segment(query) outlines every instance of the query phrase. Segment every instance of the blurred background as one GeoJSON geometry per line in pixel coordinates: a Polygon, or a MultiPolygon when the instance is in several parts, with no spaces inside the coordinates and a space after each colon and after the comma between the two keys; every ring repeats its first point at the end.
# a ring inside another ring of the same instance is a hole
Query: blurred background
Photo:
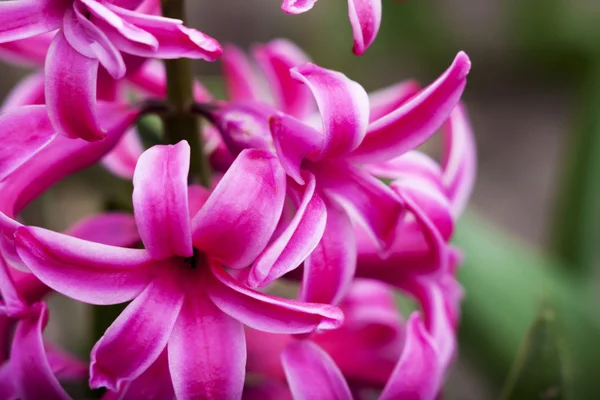
{"type": "MultiPolygon", "coordinates": [[[[189,1],[189,23],[225,43],[234,43],[244,48],[279,37],[287,37],[306,50],[316,63],[345,73],[371,91],[413,77],[425,85],[436,77],[450,64],[459,49],[468,52],[473,65],[464,97],[477,138],[479,167],[478,178],[469,213],[460,222],[455,241],[465,250],[466,261],[459,275],[466,291],[460,335],[460,353],[446,389],[446,399],[498,399],[512,369],[512,382],[541,382],[556,374],[547,390],[513,396],[525,399],[600,398],[600,345],[600,314],[597,309],[599,281],[600,219],[600,3],[596,0],[415,0],[402,2],[383,0],[383,26],[375,43],[361,58],[351,54],[352,38],[345,0],[321,0],[310,13],[288,17],[279,10],[280,0],[223,1],[189,1]]],[[[103,175],[93,171],[66,182],[28,209],[26,217],[42,221],[57,230],[102,206],[103,175]]],[[[26,71],[3,63],[0,67],[0,98],[26,71]]],[[[213,85],[220,65],[197,62],[197,74],[213,85]]],[[[435,139],[426,150],[437,152],[435,139]]],[[[83,311],[75,318],[85,318],[83,311]]]]}

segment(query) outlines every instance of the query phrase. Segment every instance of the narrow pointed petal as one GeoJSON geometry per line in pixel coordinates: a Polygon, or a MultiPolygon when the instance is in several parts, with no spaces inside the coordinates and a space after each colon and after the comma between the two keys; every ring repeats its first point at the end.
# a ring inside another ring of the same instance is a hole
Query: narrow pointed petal
{"type": "Polygon", "coordinates": [[[343,206],[357,222],[364,226],[376,242],[385,250],[393,244],[397,224],[404,214],[404,206],[398,196],[385,184],[360,169],[349,164],[335,163],[319,163],[322,164],[314,172],[318,179],[325,189],[325,193],[331,196],[343,206]]]}
{"type": "Polygon", "coordinates": [[[59,133],[71,138],[81,138],[88,141],[102,140],[106,134],[97,124],[96,115],[96,92],[98,61],[87,57],[76,51],[67,41],[63,33],[59,30],[49,49],[45,70],[46,74],[46,85],[45,94],[49,117],[53,125],[59,133]]]}
{"type": "Polygon", "coordinates": [[[288,384],[295,400],[309,400],[313,399],[328,400],[351,400],[353,397],[344,376],[328,354],[315,344],[307,340],[291,342],[282,353],[282,361],[288,384]]]}
{"type": "Polygon", "coordinates": [[[168,344],[169,365],[177,399],[185,400],[202,399],[237,399],[241,398],[245,374],[246,348],[243,325],[217,308],[203,293],[195,291],[187,293],[184,304],[168,344]]]}
{"type": "Polygon", "coordinates": [[[44,65],[49,46],[56,32],[47,32],[49,33],[34,36],[29,38],[4,43],[0,43],[0,58],[11,63],[23,64],[30,67],[43,67],[44,65]]]}
{"type": "Polygon", "coordinates": [[[283,169],[274,155],[266,151],[258,150],[243,150],[218,184],[211,195],[192,221],[193,242],[194,246],[230,268],[239,269],[249,266],[267,245],[277,225],[282,211],[285,198],[286,178],[283,169]]]}
{"type": "Polygon", "coordinates": [[[404,348],[400,358],[380,397],[381,400],[390,400],[435,399],[440,387],[441,378],[437,361],[437,353],[431,340],[418,314],[414,313],[408,320],[404,348]]]}
{"type": "Polygon", "coordinates": [[[187,188],[187,179],[189,171],[190,157],[190,147],[186,141],[182,141],[175,145],[157,145],[145,151],[139,159],[133,179],[134,190],[133,195],[133,203],[138,230],[147,251],[156,259],[165,259],[175,255],[189,257],[193,255],[187,188]]]}
{"type": "Polygon", "coordinates": [[[447,187],[452,206],[453,215],[457,217],[461,215],[465,208],[474,186],[476,178],[476,169],[477,159],[475,143],[475,138],[470,125],[464,106],[460,105],[452,112],[449,120],[442,131],[444,140],[444,155],[443,159],[444,171],[444,182],[447,187]]]}
{"type": "Polygon", "coordinates": [[[115,304],[129,301],[141,293],[151,280],[152,272],[152,260],[146,251],[109,246],[86,241],[40,228],[22,227],[15,233],[15,241],[18,254],[30,270],[43,282],[58,292],[83,302],[102,305],[115,304]]]}
{"type": "Polygon", "coordinates": [[[278,109],[285,113],[293,116],[297,118],[304,118],[310,115],[316,111],[315,102],[309,89],[304,85],[300,84],[291,76],[290,72],[291,68],[310,62],[310,58],[298,47],[289,40],[281,39],[276,39],[264,45],[253,47],[253,54],[265,74],[274,97],[275,103],[278,109]]]}
{"type": "Polygon", "coordinates": [[[277,154],[283,167],[288,175],[301,185],[305,184],[301,171],[303,162],[305,158],[312,159],[317,159],[323,146],[323,135],[311,127],[294,118],[282,113],[279,113],[269,118],[269,126],[277,154]]]}
{"type": "Polygon", "coordinates": [[[95,345],[91,353],[90,376],[90,387],[95,388],[105,387],[111,390],[118,390],[124,382],[130,381],[140,376],[158,357],[166,346],[183,304],[184,296],[181,285],[171,276],[164,274],[154,279],[125,309],[111,325],[100,340],[95,345]]]}
{"type": "Polygon", "coordinates": [[[167,348],[165,348],[161,354],[153,364],[143,373],[137,378],[124,386],[123,390],[119,392],[108,392],[114,397],[105,396],[101,399],[106,400],[137,400],[141,399],[148,400],[163,400],[174,399],[175,397],[169,369],[168,356],[167,348]]]}
{"type": "MultiPolygon", "coordinates": [[[[261,287],[266,285],[290,271],[298,267],[313,251],[321,239],[324,231],[327,219],[327,210],[325,203],[315,190],[316,182],[313,174],[307,173],[307,183],[304,189],[302,200],[293,218],[283,231],[265,250],[254,263],[248,277],[248,284],[252,287],[261,287]]],[[[298,193],[302,193],[298,187],[298,193]]]]}
{"type": "Polygon", "coordinates": [[[442,170],[439,164],[426,154],[418,151],[411,151],[398,157],[385,161],[366,164],[362,166],[364,170],[381,179],[394,180],[410,178],[417,178],[426,180],[428,184],[439,187],[441,189],[443,188],[442,177],[442,170]]]}
{"type": "Polygon", "coordinates": [[[133,179],[136,164],[144,149],[136,129],[130,129],[124,134],[122,138],[112,151],[103,158],[102,163],[104,167],[117,176],[124,179],[129,180],[133,179]]]}
{"type": "Polygon", "coordinates": [[[71,236],[89,241],[112,246],[130,247],[136,245],[140,240],[135,220],[133,216],[124,212],[108,212],[88,217],[82,220],[70,227],[66,233],[71,236]]]}
{"type": "Polygon", "coordinates": [[[45,80],[43,72],[35,72],[22,80],[12,89],[5,99],[0,108],[0,114],[17,107],[29,105],[37,105],[45,103],[44,90],[45,80]]]}
{"type": "Polygon", "coordinates": [[[20,399],[27,400],[47,399],[52,400],[69,400],[70,396],[65,392],[52,372],[46,356],[42,336],[42,331],[48,319],[46,306],[42,303],[37,303],[30,308],[30,314],[24,317],[19,321],[14,336],[10,359],[12,376],[20,399]]]}
{"type": "Polygon", "coordinates": [[[239,48],[233,45],[227,45],[221,59],[223,71],[223,75],[227,92],[227,98],[231,101],[252,101],[261,99],[260,90],[258,85],[257,74],[247,57],[239,48]]]}
{"type": "Polygon", "coordinates": [[[460,51],[450,67],[435,81],[397,109],[386,116],[379,119],[370,125],[367,134],[361,144],[352,154],[353,158],[359,162],[371,162],[388,160],[415,148],[423,143],[428,139],[439,129],[458,103],[466,85],[466,78],[471,66],[468,56],[460,51]]]}
{"type": "Polygon", "coordinates": [[[69,5],[69,2],[48,0],[13,0],[0,2],[0,43],[8,42],[27,38],[51,31],[57,29],[61,26],[63,15],[69,5]]]}
{"type": "Polygon", "coordinates": [[[419,92],[420,88],[417,82],[412,80],[397,83],[388,87],[369,93],[370,113],[369,124],[383,117],[397,109],[404,103],[419,92]]]}
{"type": "Polygon", "coordinates": [[[240,321],[251,328],[267,332],[278,333],[307,333],[316,330],[322,330],[335,329],[343,323],[343,314],[339,308],[330,305],[307,303],[279,298],[249,289],[237,283],[222,267],[211,264],[211,270],[214,276],[207,287],[208,294],[213,302],[224,312],[240,321]]]}
{"type": "Polygon", "coordinates": [[[357,55],[362,55],[366,50],[374,41],[380,28],[382,13],[382,9],[381,0],[348,0],[349,16],[354,38],[353,52],[357,55]]]}
{"type": "Polygon", "coordinates": [[[313,7],[317,0],[283,0],[281,8],[283,11],[289,14],[298,14],[303,13],[309,10],[313,7]]]}
{"type": "Polygon", "coordinates": [[[352,281],[356,268],[356,243],[352,224],[346,212],[339,206],[327,201],[327,221],[324,234],[317,246],[304,263],[303,277],[298,298],[302,301],[319,303],[336,304],[344,297],[352,281]]]}
{"type": "Polygon", "coordinates": [[[348,153],[356,148],[362,141],[366,133],[369,116],[369,102],[367,93],[359,84],[347,78],[344,74],[319,67],[310,63],[291,69],[292,77],[308,86],[316,100],[322,118],[323,126],[324,142],[320,157],[333,157],[348,153]]]}
{"type": "Polygon", "coordinates": [[[10,110],[0,115],[0,180],[4,179],[33,157],[51,142],[56,135],[55,130],[49,120],[46,111],[46,107],[42,105],[31,105],[10,110]]]}

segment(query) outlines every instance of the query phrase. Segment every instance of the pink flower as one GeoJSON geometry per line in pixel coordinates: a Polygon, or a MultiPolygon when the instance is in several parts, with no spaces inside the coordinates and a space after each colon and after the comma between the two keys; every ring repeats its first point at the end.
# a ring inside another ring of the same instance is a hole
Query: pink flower
{"type": "Polygon", "coordinates": [[[121,51],[138,57],[173,58],[199,58],[212,61],[221,54],[220,45],[213,39],[198,31],[183,26],[182,21],[145,14],[143,1],[71,0],[12,0],[0,2],[0,43],[25,39],[58,29],[48,51],[45,68],[46,74],[45,96],[51,122],[60,133],[70,137],[80,137],[90,141],[102,139],[105,135],[102,118],[97,118],[96,109],[98,66],[102,65],[115,80],[125,76],[127,69],[121,51]],[[138,11],[132,11],[139,6],[143,7],[138,11]]]}
{"type": "Polygon", "coordinates": [[[338,327],[343,317],[336,307],[284,300],[244,288],[220,265],[237,270],[248,266],[267,244],[279,219],[285,194],[285,174],[274,155],[260,150],[247,150],[241,153],[211,194],[196,186],[188,193],[189,146],[182,142],[174,146],[156,146],[146,151],[139,160],[134,177],[134,204],[136,221],[145,249],[137,250],[96,244],[39,228],[27,227],[19,228],[15,236],[19,256],[40,280],[55,290],[80,301],[95,304],[114,304],[133,300],[92,350],[91,386],[120,390],[122,383],[138,378],[167,349],[170,374],[177,398],[207,398],[238,397],[242,391],[246,353],[242,323],[256,329],[277,333],[302,333],[338,327]]]}
{"type": "MultiPolygon", "coordinates": [[[[349,17],[352,28],[354,40],[353,52],[357,55],[361,55],[372,44],[376,37],[380,26],[382,13],[381,0],[348,0],[348,5],[349,17]]],[[[281,7],[284,12],[291,14],[297,14],[305,12],[311,9],[317,0],[284,0],[281,7]]]]}

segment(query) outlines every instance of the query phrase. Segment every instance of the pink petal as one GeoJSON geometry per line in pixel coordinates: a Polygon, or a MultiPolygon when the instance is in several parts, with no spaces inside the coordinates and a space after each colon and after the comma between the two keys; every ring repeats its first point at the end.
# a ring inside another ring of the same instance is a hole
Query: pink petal
{"type": "Polygon", "coordinates": [[[379,119],[370,125],[367,134],[359,147],[351,154],[355,160],[361,162],[374,162],[394,158],[422,144],[434,134],[448,117],[458,102],[466,85],[466,78],[471,66],[468,56],[461,51],[456,57],[452,65],[435,81],[397,109],[386,116],[379,119]]]}
{"type": "Polygon", "coordinates": [[[25,106],[10,110],[0,115],[0,180],[4,179],[38,153],[52,141],[56,134],[47,116],[46,107],[42,105],[25,106]]]}
{"type": "Polygon", "coordinates": [[[71,138],[82,138],[88,141],[101,140],[106,134],[97,126],[96,111],[96,92],[98,61],[87,57],[74,50],[65,38],[63,32],[59,31],[52,43],[48,53],[46,67],[46,88],[45,93],[48,110],[48,114],[53,126],[57,129],[59,133],[71,138]]]}
{"type": "Polygon", "coordinates": [[[133,178],[135,167],[139,158],[144,151],[143,146],[139,137],[137,130],[132,128],[125,133],[122,138],[112,151],[103,158],[102,163],[104,167],[117,176],[124,179],[129,180],[133,178]]]}
{"type": "Polygon", "coordinates": [[[436,350],[417,312],[408,319],[404,350],[389,380],[380,397],[381,400],[393,400],[435,399],[440,387],[441,379],[438,367],[436,350]]]}
{"type": "Polygon", "coordinates": [[[257,74],[247,57],[239,48],[233,45],[226,45],[221,59],[223,71],[223,76],[225,83],[227,94],[227,98],[231,101],[237,101],[260,100],[261,98],[257,74]]]}
{"type": "Polygon", "coordinates": [[[45,62],[47,52],[51,42],[56,32],[48,32],[48,33],[5,43],[0,43],[0,58],[14,63],[23,64],[33,67],[43,67],[45,62]]]}
{"type": "Polygon", "coordinates": [[[149,367],[137,378],[131,382],[125,385],[123,389],[119,393],[109,392],[101,399],[105,400],[137,400],[141,399],[148,400],[159,400],[174,399],[175,397],[169,368],[167,348],[165,348],[162,353],[153,364],[149,367]]]}
{"type": "Polygon", "coordinates": [[[386,161],[365,164],[361,167],[376,177],[390,180],[405,179],[409,178],[414,179],[416,178],[423,179],[430,185],[443,188],[442,175],[442,171],[438,163],[427,155],[418,151],[410,151],[400,156],[386,161]]]}
{"type": "Polygon", "coordinates": [[[344,376],[329,355],[311,341],[296,341],[289,344],[282,354],[282,361],[288,383],[294,399],[299,400],[309,400],[313,399],[328,400],[351,400],[353,397],[344,376]]]}
{"type": "Polygon", "coordinates": [[[283,11],[289,14],[298,14],[303,13],[309,10],[313,7],[317,0],[283,0],[281,8],[283,11]]]}
{"type": "Polygon", "coordinates": [[[156,259],[165,259],[175,255],[189,257],[193,256],[187,189],[187,183],[190,161],[190,147],[186,141],[182,141],[175,145],[160,145],[154,146],[146,151],[140,156],[133,179],[133,202],[136,220],[139,232],[146,249],[156,259]]]}
{"type": "Polygon", "coordinates": [[[85,218],[69,228],[67,232],[68,235],[93,242],[114,246],[131,247],[137,244],[140,240],[139,235],[134,217],[128,213],[120,212],[108,212],[85,218]]]}
{"type": "Polygon", "coordinates": [[[292,77],[308,86],[316,100],[323,122],[324,145],[321,151],[321,157],[333,157],[348,153],[358,147],[366,133],[369,117],[369,109],[368,96],[364,89],[357,83],[347,78],[344,74],[319,67],[310,63],[291,69],[292,77]]]}
{"type": "Polygon", "coordinates": [[[14,336],[10,359],[13,381],[19,394],[19,398],[23,400],[30,400],[45,399],[52,400],[56,399],[63,400],[69,400],[70,396],[65,392],[52,372],[46,356],[42,336],[42,331],[48,319],[46,306],[42,303],[37,303],[31,307],[30,314],[24,317],[19,321],[14,336]]]}
{"type": "Polygon", "coordinates": [[[336,329],[343,323],[343,315],[340,309],[331,305],[307,303],[279,298],[252,290],[240,285],[221,267],[211,264],[211,269],[215,278],[211,278],[207,291],[212,301],[224,312],[232,316],[251,328],[267,332],[278,333],[305,333],[320,330],[336,329]]]}
{"type": "Polygon", "coordinates": [[[313,128],[294,118],[282,113],[279,113],[270,117],[269,121],[269,125],[276,151],[281,163],[287,174],[299,184],[305,184],[301,171],[303,162],[305,158],[312,159],[317,159],[323,146],[323,136],[313,128]]]}
{"type": "Polygon", "coordinates": [[[87,362],[84,362],[70,354],[69,354],[48,342],[45,342],[46,357],[53,373],[60,380],[66,380],[70,381],[86,379],[88,375],[88,366],[87,362]]]}
{"type": "MultiPolygon", "coordinates": [[[[171,276],[165,274],[154,279],[125,309],[107,330],[103,336],[92,349],[90,369],[90,384],[92,388],[106,387],[110,390],[118,390],[124,382],[130,381],[140,376],[158,357],[164,349],[168,342],[177,320],[184,301],[184,295],[181,285],[171,276]]],[[[172,268],[177,266],[163,266],[172,268]]]]}
{"type": "Polygon", "coordinates": [[[180,314],[168,344],[169,365],[177,399],[185,400],[190,399],[237,399],[241,397],[245,376],[246,348],[243,328],[242,324],[222,312],[204,294],[197,292],[188,292],[180,314]]]}
{"type": "MultiPolygon", "coordinates": [[[[283,232],[272,242],[258,258],[253,265],[248,278],[248,284],[252,287],[262,287],[298,267],[313,251],[321,239],[327,219],[327,209],[322,199],[315,191],[316,182],[313,174],[307,173],[307,184],[304,189],[302,201],[298,207],[295,215],[283,232]]],[[[299,194],[303,192],[298,189],[299,194]]]]}
{"type": "Polygon", "coordinates": [[[0,296],[2,301],[0,305],[0,314],[4,314],[10,316],[18,316],[27,310],[28,306],[16,286],[11,273],[11,268],[7,263],[4,258],[0,256],[0,296]]]}
{"type": "Polygon", "coordinates": [[[285,113],[298,118],[303,118],[312,114],[315,110],[315,105],[311,92],[305,85],[299,84],[297,80],[293,78],[290,73],[291,68],[299,66],[310,61],[309,57],[298,47],[290,41],[283,39],[276,39],[264,45],[258,46],[253,49],[253,55],[265,73],[278,108],[285,113]]]}
{"type": "Polygon", "coordinates": [[[27,38],[57,29],[61,26],[63,15],[69,4],[61,1],[49,0],[15,0],[0,2],[0,43],[8,42],[27,38]]]}
{"type": "Polygon", "coordinates": [[[298,298],[302,301],[320,303],[337,304],[347,292],[354,276],[356,265],[356,245],[353,228],[350,219],[344,210],[331,202],[327,202],[327,221],[324,234],[317,246],[304,263],[303,277],[298,298]]]}
{"type": "Polygon", "coordinates": [[[151,258],[147,252],[143,250],[121,248],[86,241],[40,228],[20,227],[15,235],[16,247],[19,255],[28,268],[44,283],[59,292],[80,301],[102,305],[115,304],[129,301],[141,293],[151,280],[152,272],[151,258]]]}
{"type": "Polygon", "coordinates": [[[276,227],[283,208],[286,183],[285,173],[274,155],[263,150],[244,150],[237,158],[201,209],[192,221],[193,242],[194,246],[230,268],[239,269],[250,265],[268,243],[276,227]]]}
{"type": "Polygon", "coordinates": [[[6,97],[0,108],[0,114],[17,107],[29,105],[44,104],[45,100],[44,93],[45,78],[43,72],[37,72],[28,76],[19,82],[6,97]]]}
{"type": "Polygon", "coordinates": [[[447,187],[452,206],[453,215],[457,217],[463,212],[465,208],[474,186],[476,178],[476,167],[477,161],[475,139],[464,107],[460,105],[455,108],[450,117],[449,121],[445,125],[443,130],[444,146],[444,182],[447,187]]]}
{"type": "Polygon", "coordinates": [[[365,227],[374,240],[385,250],[393,243],[397,224],[404,215],[404,206],[398,196],[386,185],[353,165],[336,162],[337,163],[319,163],[318,168],[314,166],[313,171],[317,177],[318,182],[325,188],[325,192],[343,205],[353,218],[365,227]]]}
{"type": "Polygon", "coordinates": [[[357,55],[361,55],[374,41],[380,27],[382,12],[381,0],[348,0],[349,16],[354,38],[354,43],[353,52],[357,55]]]}
{"type": "Polygon", "coordinates": [[[410,80],[397,83],[388,87],[369,93],[370,111],[370,115],[369,124],[392,112],[412,97],[418,93],[420,88],[417,82],[410,80]]]}
{"type": "Polygon", "coordinates": [[[0,398],[10,400],[14,400],[18,399],[17,389],[14,384],[12,375],[12,371],[10,363],[6,362],[0,365],[0,398]]]}

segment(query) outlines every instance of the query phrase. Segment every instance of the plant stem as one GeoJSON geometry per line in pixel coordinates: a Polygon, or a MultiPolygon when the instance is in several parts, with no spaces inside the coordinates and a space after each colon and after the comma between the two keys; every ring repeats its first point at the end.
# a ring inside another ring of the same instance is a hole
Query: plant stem
{"type": "MultiPolygon", "coordinates": [[[[189,108],[194,101],[193,96],[193,81],[191,60],[183,58],[165,61],[167,80],[167,99],[170,104],[172,111],[163,116],[164,132],[169,143],[174,144],[182,140],[187,140],[191,148],[190,178],[194,178],[207,188],[210,184],[210,171],[207,158],[203,151],[202,138],[200,134],[198,118],[189,112],[189,108]]],[[[163,16],[178,19],[185,21],[185,0],[161,0],[163,16]]]]}

